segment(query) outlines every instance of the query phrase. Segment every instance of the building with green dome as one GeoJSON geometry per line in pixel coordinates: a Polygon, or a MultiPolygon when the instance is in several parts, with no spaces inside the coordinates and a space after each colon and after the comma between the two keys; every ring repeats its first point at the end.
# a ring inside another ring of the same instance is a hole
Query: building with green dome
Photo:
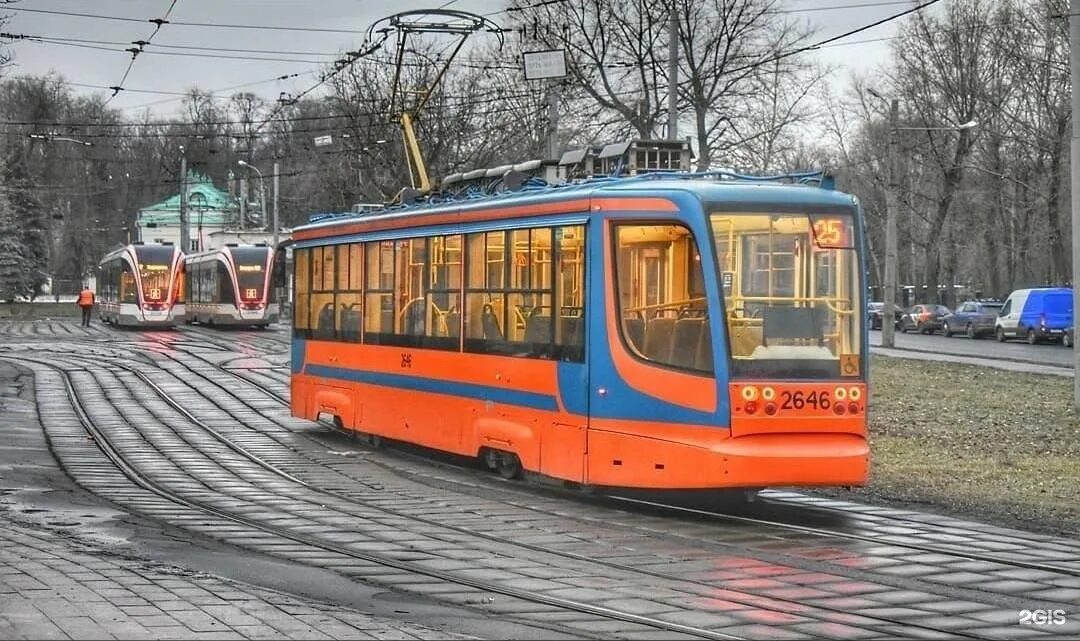
{"type": "Polygon", "coordinates": [[[190,236],[187,243],[180,244],[180,194],[174,195],[163,201],[140,209],[136,224],[136,240],[148,243],[172,243],[178,245],[186,252],[209,248],[211,234],[240,229],[240,204],[237,198],[215,187],[209,177],[190,170],[186,186],[187,196],[187,207],[190,236]]]}

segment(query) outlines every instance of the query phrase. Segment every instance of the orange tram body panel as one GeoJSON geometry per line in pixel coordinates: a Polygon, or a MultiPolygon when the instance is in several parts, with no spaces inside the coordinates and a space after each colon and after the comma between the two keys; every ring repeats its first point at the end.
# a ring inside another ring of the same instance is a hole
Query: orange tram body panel
{"type": "Polygon", "coordinates": [[[867,408],[867,353],[862,214],[854,197],[817,186],[680,178],[638,177],[386,210],[379,213],[333,215],[294,230],[294,299],[291,393],[293,415],[309,419],[334,416],[343,428],[485,460],[510,475],[523,470],[579,484],[658,489],[759,488],[774,486],[847,486],[864,484],[868,475],[867,408]]]}

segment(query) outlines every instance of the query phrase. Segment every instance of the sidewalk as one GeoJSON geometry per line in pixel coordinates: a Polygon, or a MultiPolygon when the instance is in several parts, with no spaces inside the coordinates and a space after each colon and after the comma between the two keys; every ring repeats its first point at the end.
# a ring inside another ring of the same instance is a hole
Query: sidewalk
{"type": "Polygon", "coordinates": [[[58,534],[8,522],[0,525],[0,639],[426,639],[462,637],[430,628],[378,618],[352,610],[311,601],[170,566],[116,558],[89,545],[66,539],[58,534]]]}
{"type": "Polygon", "coordinates": [[[875,354],[888,357],[913,359],[972,365],[1025,373],[1050,375],[1066,377],[1074,377],[1074,369],[1045,364],[1046,365],[992,358],[985,358],[902,348],[885,348],[871,344],[871,354],[875,354]]]}

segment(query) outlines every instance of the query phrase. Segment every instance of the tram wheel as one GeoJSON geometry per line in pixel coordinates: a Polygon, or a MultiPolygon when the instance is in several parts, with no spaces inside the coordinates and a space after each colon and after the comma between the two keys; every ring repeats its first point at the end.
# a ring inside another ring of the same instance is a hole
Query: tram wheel
{"type": "Polygon", "coordinates": [[[522,466],[519,458],[515,453],[499,452],[498,456],[496,469],[499,475],[508,480],[520,478],[522,475],[522,466]]]}

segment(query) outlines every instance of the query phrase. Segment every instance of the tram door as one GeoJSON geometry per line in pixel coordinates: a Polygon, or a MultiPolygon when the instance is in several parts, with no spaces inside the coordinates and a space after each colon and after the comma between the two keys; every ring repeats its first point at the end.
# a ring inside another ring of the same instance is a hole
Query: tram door
{"type": "Polygon", "coordinates": [[[640,479],[678,473],[673,462],[660,459],[639,436],[646,432],[661,440],[669,424],[706,424],[716,410],[718,395],[713,368],[712,336],[699,247],[708,245],[696,238],[685,224],[674,222],[607,220],[593,267],[610,275],[597,281],[590,310],[604,315],[590,325],[603,331],[589,339],[590,379],[588,457],[589,483],[636,484],[640,479]]]}
{"type": "Polygon", "coordinates": [[[586,228],[580,224],[555,227],[550,236],[545,233],[540,240],[539,264],[554,274],[554,299],[550,306],[550,316],[546,305],[540,306],[537,319],[545,318],[540,327],[550,323],[556,351],[559,393],[568,416],[553,423],[542,438],[541,469],[542,473],[577,482],[584,482],[588,420],[589,386],[589,371],[586,358],[586,309],[592,315],[592,301],[585,298],[591,294],[585,284],[595,282],[595,277],[587,276],[587,269],[592,270],[591,261],[587,261],[586,228]],[[553,244],[553,252],[543,249],[544,244],[553,244]]]}

